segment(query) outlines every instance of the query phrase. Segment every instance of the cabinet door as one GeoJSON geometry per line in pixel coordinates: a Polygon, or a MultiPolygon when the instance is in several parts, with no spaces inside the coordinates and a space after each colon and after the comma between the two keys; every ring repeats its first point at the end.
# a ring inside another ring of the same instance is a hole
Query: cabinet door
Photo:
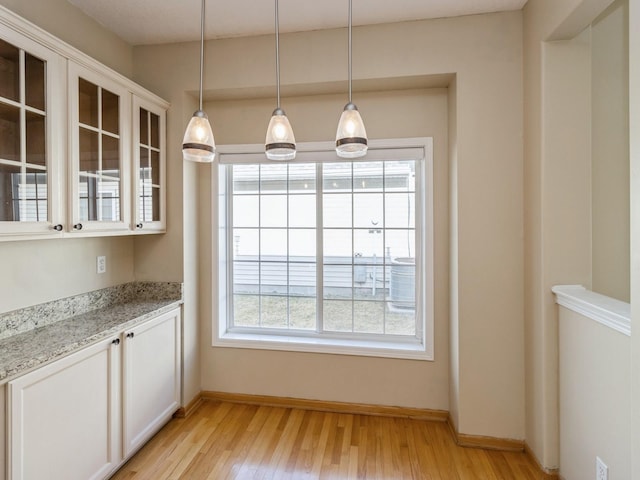
{"type": "Polygon", "coordinates": [[[62,205],[64,186],[61,182],[60,167],[64,157],[64,95],[59,94],[64,91],[65,60],[54,52],[0,24],[0,239],[5,240],[17,235],[51,234],[57,236],[62,228],[62,205]]]}
{"type": "Polygon", "coordinates": [[[118,83],[69,61],[69,89],[70,143],[72,164],[70,183],[72,217],[69,228],[73,233],[119,231],[130,229],[130,168],[131,95],[127,89],[118,83]]]}
{"type": "Polygon", "coordinates": [[[180,310],[176,309],[126,332],[123,353],[123,423],[124,457],[128,456],[136,450],[169,420],[178,408],[180,399],[180,310]]]}
{"type": "Polygon", "coordinates": [[[134,182],[133,186],[134,194],[134,227],[138,233],[164,232],[166,228],[166,198],[165,194],[166,176],[166,110],[159,106],[134,96],[133,101],[133,146],[134,170],[133,174],[134,182]]]}
{"type": "Polygon", "coordinates": [[[119,347],[113,343],[120,340],[108,340],[94,345],[23,376],[8,384],[9,439],[8,444],[9,480],[30,480],[53,479],[82,480],[103,478],[120,463],[120,413],[119,384],[120,374],[119,347]]]}

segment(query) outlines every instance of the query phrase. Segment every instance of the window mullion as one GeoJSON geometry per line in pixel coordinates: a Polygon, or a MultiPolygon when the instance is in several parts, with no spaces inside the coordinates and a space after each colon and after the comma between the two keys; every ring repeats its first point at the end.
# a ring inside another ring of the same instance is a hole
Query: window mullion
{"type": "Polygon", "coordinates": [[[321,334],[324,330],[324,311],[323,307],[324,289],[324,264],[323,241],[324,237],[323,214],[323,186],[324,182],[323,173],[323,165],[319,162],[316,166],[316,259],[316,332],[321,334]]]}
{"type": "Polygon", "coordinates": [[[234,265],[233,224],[233,202],[234,198],[233,183],[233,166],[224,166],[223,170],[225,177],[226,193],[225,198],[228,202],[225,206],[225,213],[226,217],[225,221],[227,236],[226,234],[227,276],[227,329],[233,328],[235,323],[234,314],[234,304],[235,300],[234,295],[234,265]]]}

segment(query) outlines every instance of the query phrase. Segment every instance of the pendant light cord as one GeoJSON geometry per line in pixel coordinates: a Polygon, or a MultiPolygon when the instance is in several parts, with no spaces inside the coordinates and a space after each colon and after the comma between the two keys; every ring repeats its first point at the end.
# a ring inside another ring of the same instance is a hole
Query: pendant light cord
{"type": "Polygon", "coordinates": [[[275,0],[275,26],[276,48],[276,69],[277,91],[277,109],[280,109],[280,72],[279,49],[279,13],[278,0],[275,0]]]}
{"type": "Polygon", "coordinates": [[[204,39],[205,17],[205,0],[202,0],[201,13],[201,35],[200,58],[200,68],[199,91],[199,110],[202,111],[203,105],[203,76],[204,54],[204,39]]]}
{"type": "Polygon", "coordinates": [[[352,103],[352,0],[349,0],[348,25],[348,77],[349,103],[352,103]]]}

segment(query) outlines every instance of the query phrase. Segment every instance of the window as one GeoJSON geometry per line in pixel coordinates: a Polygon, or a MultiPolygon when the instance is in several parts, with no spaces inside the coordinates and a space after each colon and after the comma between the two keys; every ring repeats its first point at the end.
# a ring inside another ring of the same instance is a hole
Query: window
{"type": "Polygon", "coordinates": [[[269,162],[251,147],[243,147],[239,153],[221,153],[218,177],[220,207],[219,220],[220,289],[219,324],[214,334],[214,343],[221,345],[420,358],[432,358],[432,280],[431,139],[422,139],[419,146],[416,141],[397,141],[371,150],[363,160],[347,161],[336,158],[331,145],[300,145],[296,162],[280,163],[269,162]]]}

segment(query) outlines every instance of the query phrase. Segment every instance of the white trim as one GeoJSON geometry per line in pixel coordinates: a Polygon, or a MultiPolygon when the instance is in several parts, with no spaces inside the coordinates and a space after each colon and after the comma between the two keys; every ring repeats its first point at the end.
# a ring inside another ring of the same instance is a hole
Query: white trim
{"type": "Polygon", "coordinates": [[[604,295],[593,292],[580,285],[559,285],[552,287],[552,291],[556,296],[556,303],[566,308],[582,315],[610,328],[631,337],[631,319],[630,304],[604,295]]]}
{"type": "MultiPolygon", "coordinates": [[[[410,157],[423,161],[422,187],[421,192],[416,192],[416,201],[424,205],[422,226],[415,225],[420,238],[416,239],[422,250],[416,253],[416,262],[420,261],[424,266],[420,278],[416,278],[416,286],[422,298],[421,309],[416,310],[422,341],[406,342],[387,337],[380,340],[308,336],[263,334],[255,332],[227,332],[230,284],[225,273],[225,259],[229,258],[231,246],[226,244],[226,235],[220,238],[226,219],[226,190],[228,186],[224,175],[220,175],[219,168],[212,168],[212,184],[218,187],[211,197],[213,214],[212,227],[214,257],[218,256],[218,261],[214,262],[213,285],[217,285],[218,295],[213,295],[213,311],[218,313],[212,320],[212,346],[217,347],[226,347],[336,354],[422,360],[434,360],[434,285],[433,218],[434,214],[433,187],[433,139],[429,137],[370,141],[370,153],[362,161],[375,161],[383,159],[380,155],[382,150],[404,150],[410,157]]],[[[264,145],[221,145],[217,147],[217,161],[221,155],[242,154],[252,156],[251,160],[263,163],[264,155],[264,145]]],[[[335,153],[335,142],[311,142],[297,144],[298,153],[319,152],[320,156],[335,153]]],[[[299,163],[299,159],[287,163],[299,163]]]]}
{"type": "Polygon", "coordinates": [[[268,335],[237,333],[227,333],[216,335],[216,329],[214,324],[213,346],[251,349],[288,351],[314,353],[351,355],[420,360],[433,360],[433,354],[427,350],[427,346],[417,343],[362,340],[308,337],[280,335],[268,335]]]}

